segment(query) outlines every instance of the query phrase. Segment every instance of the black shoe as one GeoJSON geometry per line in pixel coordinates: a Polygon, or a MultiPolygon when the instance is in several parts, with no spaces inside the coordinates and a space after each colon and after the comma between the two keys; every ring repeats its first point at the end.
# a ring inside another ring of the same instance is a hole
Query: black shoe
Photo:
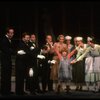
{"type": "Polygon", "coordinates": [[[67,91],[65,92],[69,92],[71,89],[69,85],[67,85],[65,90],[67,91]]]}
{"type": "Polygon", "coordinates": [[[61,92],[61,85],[59,84],[57,88],[57,91],[58,93],[61,92]]]}
{"type": "Polygon", "coordinates": [[[39,90],[35,92],[39,93],[43,93],[42,92],[41,90],[39,90]]]}
{"type": "Polygon", "coordinates": [[[10,92],[11,95],[16,93],[14,92],[10,92]]]}
{"type": "Polygon", "coordinates": [[[53,88],[52,90],[49,90],[49,92],[54,92],[53,88]]]}
{"type": "Polygon", "coordinates": [[[67,91],[64,93],[71,94],[71,91],[67,91]]]}
{"type": "Polygon", "coordinates": [[[49,91],[43,90],[42,93],[47,93],[49,91]]]}
{"type": "Polygon", "coordinates": [[[82,85],[79,89],[79,91],[82,91],[82,85]]]}
{"type": "Polygon", "coordinates": [[[28,93],[24,92],[22,93],[16,93],[16,95],[20,95],[20,96],[24,95],[28,95],[28,93]]]}
{"type": "Polygon", "coordinates": [[[14,92],[5,92],[1,93],[1,95],[8,96],[14,94],[14,92]]]}
{"type": "Polygon", "coordinates": [[[61,92],[58,91],[55,92],[58,96],[61,92]]]}
{"type": "Polygon", "coordinates": [[[98,91],[100,94],[100,89],[98,91]]]}
{"type": "Polygon", "coordinates": [[[28,95],[28,93],[24,92],[23,95],[28,95]]]}
{"type": "Polygon", "coordinates": [[[78,85],[75,90],[76,91],[80,90],[79,89],[78,85]]]}
{"type": "Polygon", "coordinates": [[[30,95],[37,95],[37,93],[35,92],[31,92],[30,95]]]}
{"type": "Polygon", "coordinates": [[[2,96],[9,96],[11,94],[9,93],[1,93],[2,96]]]}

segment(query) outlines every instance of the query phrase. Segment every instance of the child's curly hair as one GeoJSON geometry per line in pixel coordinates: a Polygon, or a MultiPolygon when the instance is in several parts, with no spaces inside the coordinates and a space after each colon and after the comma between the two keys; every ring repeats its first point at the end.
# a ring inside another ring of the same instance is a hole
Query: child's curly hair
{"type": "Polygon", "coordinates": [[[64,51],[65,52],[68,54],[68,49],[67,48],[63,48],[61,51],[61,55],[64,51]]]}

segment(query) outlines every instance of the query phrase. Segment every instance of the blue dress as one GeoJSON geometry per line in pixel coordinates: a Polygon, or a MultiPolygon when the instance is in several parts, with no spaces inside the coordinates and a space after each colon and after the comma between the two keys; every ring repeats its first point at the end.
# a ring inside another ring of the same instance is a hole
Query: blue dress
{"type": "Polygon", "coordinates": [[[59,81],[68,81],[72,79],[72,71],[70,67],[70,60],[66,59],[68,58],[63,58],[62,56],[62,58],[59,65],[58,76],[59,81]]]}

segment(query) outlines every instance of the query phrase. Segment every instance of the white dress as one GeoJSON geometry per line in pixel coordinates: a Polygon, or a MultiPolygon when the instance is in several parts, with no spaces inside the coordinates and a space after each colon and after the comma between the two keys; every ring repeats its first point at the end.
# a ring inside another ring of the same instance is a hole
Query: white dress
{"type": "Polygon", "coordinates": [[[90,52],[91,52],[89,56],[86,58],[85,63],[85,81],[88,82],[96,82],[100,81],[100,53],[98,47],[100,45],[96,45],[96,43],[94,48],[91,48],[90,52]]]}

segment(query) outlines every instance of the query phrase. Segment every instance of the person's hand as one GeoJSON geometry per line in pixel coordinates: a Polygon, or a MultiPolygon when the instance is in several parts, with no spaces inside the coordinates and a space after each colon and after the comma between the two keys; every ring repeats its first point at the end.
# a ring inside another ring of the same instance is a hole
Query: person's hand
{"type": "Polygon", "coordinates": [[[45,59],[45,56],[43,55],[37,55],[37,58],[41,59],[45,59]]]}
{"type": "Polygon", "coordinates": [[[76,63],[76,59],[75,59],[71,61],[70,64],[72,64],[76,63]]]}
{"type": "Polygon", "coordinates": [[[30,50],[33,50],[35,48],[32,46],[31,45],[30,50]]]}
{"type": "Polygon", "coordinates": [[[26,54],[27,53],[23,50],[20,50],[16,53],[20,55],[26,54]]]}

